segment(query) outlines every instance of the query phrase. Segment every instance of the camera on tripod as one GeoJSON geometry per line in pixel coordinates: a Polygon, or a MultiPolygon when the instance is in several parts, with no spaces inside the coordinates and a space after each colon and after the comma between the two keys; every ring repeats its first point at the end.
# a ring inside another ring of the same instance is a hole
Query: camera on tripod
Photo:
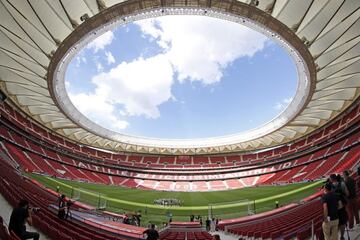
{"type": "Polygon", "coordinates": [[[69,208],[74,204],[74,203],[75,202],[70,200],[66,202],[66,206],[69,208]]]}

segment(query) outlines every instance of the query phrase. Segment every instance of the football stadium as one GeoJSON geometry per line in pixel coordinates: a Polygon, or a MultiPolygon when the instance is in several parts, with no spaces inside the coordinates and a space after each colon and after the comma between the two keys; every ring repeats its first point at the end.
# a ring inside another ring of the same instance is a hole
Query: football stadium
{"type": "Polygon", "coordinates": [[[360,0],[0,0],[0,239],[107,240],[151,240],[326,239],[358,239],[360,235],[359,203],[360,179],[360,0]]]}

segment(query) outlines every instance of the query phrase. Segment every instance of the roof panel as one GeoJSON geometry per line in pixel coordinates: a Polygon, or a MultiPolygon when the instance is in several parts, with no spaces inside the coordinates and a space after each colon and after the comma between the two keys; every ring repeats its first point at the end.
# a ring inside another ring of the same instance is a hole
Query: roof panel
{"type": "Polygon", "coordinates": [[[1,28],[3,32],[5,28],[8,31],[10,31],[26,41],[36,47],[36,46],[32,41],[15,21],[14,18],[9,12],[1,0],[0,2],[0,14],[1,28]]]}
{"type": "Polygon", "coordinates": [[[313,1],[314,0],[305,0],[301,1],[289,1],[285,8],[283,10],[278,16],[277,19],[284,23],[290,28],[297,28],[301,21],[311,5],[313,1]]]}
{"type": "Polygon", "coordinates": [[[308,41],[312,42],[322,31],[326,26],[332,18],[338,9],[341,5],[343,1],[337,0],[339,1],[330,1],[318,12],[317,13],[311,21],[311,24],[304,26],[302,30],[298,31],[297,35],[301,38],[305,37],[308,41]]]}
{"type": "Polygon", "coordinates": [[[331,76],[335,77],[335,74],[338,73],[352,65],[358,61],[357,59],[350,59],[350,60],[329,66],[327,68],[321,69],[318,73],[318,79],[321,80],[327,78],[331,76]]]}
{"type": "MultiPolygon", "coordinates": [[[[327,51],[317,58],[315,62],[317,63],[320,68],[322,68],[331,63],[335,60],[340,56],[350,50],[359,43],[360,39],[360,36],[359,36],[341,45],[336,48],[330,49],[332,50],[327,51]]],[[[353,52],[355,51],[350,51],[353,52]]]]}
{"type": "Polygon", "coordinates": [[[360,1],[356,0],[345,0],[340,9],[337,11],[335,15],[327,25],[319,36],[319,38],[323,36],[323,34],[325,34],[330,30],[340,23],[344,21],[348,16],[352,15],[354,10],[360,8],[360,1]]]}
{"type": "Polygon", "coordinates": [[[93,16],[93,14],[83,0],[74,1],[72,0],[62,0],[65,10],[71,19],[77,23],[77,24],[81,24],[82,20],[81,22],[80,17],[84,15],[84,14],[88,14],[89,18],[93,16]]]}
{"type": "Polygon", "coordinates": [[[0,32],[0,49],[11,52],[14,54],[21,56],[26,59],[29,60],[33,60],[28,55],[24,54],[24,52],[9,38],[1,31],[0,32]]]}
{"type": "Polygon", "coordinates": [[[46,75],[47,71],[41,66],[32,60],[24,59],[24,58],[14,54],[13,53],[2,50],[3,54],[4,53],[13,60],[30,71],[34,74],[40,77],[42,77],[46,75]]]}
{"type": "Polygon", "coordinates": [[[98,13],[99,12],[99,8],[96,0],[83,0],[84,2],[88,7],[92,13],[94,15],[98,13]]]}
{"type": "Polygon", "coordinates": [[[50,38],[50,36],[47,32],[42,23],[36,15],[37,14],[38,14],[39,9],[34,9],[35,11],[32,10],[32,2],[37,3],[35,2],[40,2],[38,1],[10,1],[12,2],[8,2],[8,6],[9,10],[13,11],[17,11],[35,28],[42,34],[48,36],[46,37],[50,38]]]}
{"type": "Polygon", "coordinates": [[[41,20],[42,24],[44,24],[51,35],[54,38],[58,41],[62,41],[70,34],[73,29],[68,27],[72,26],[68,24],[60,14],[63,12],[61,8],[56,10],[56,14],[49,4],[48,5],[46,1],[33,1],[32,3],[33,7],[37,12],[38,15],[41,20]]]}
{"type": "Polygon", "coordinates": [[[317,55],[324,51],[328,49],[330,50],[345,43],[349,40],[349,38],[343,37],[341,37],[344,33],[353,31],[357,31],[358,32],[354,32],[354,36],[352,37],[359,36],[359,26],[360,9],[357,11],[352,15],[344,21],[328,32],[311,45],[310,50],[313,54],[313,55],[317,55]],[[355,23],[358,22],[358,24],[355,23]]]}
{"type": "Polygon", "coordinates": [[[288,3],[290,1],[286,0],[276,0],[274,8],[272,14],[273,17],[278,18],[278,16],[288,3]]]}
{"type": "Polygon", "coordinates": [[[301,32],[306,27],[309,25],[311,25],[313,20],[316,19],[316,18],[323,9],[329,4],[330,0],[314,0],[308,11],[304,17],[302,22],[297,30],[297,33],[301,32]]]}
{"type": "Polygon", "coordinates": [[[29,19],[23,18],[25,17],[11,7],[8,6],[8,9],[10,13],[11,13],[18,25],[20,25],[22,29],[26,30],[26,34],[28,35],[32,42],[36,43],[36,46],[46,52],[50,53],[51,51],[56,49],[55,47],[55,43],[48,34],[43,33],[37,26],[32,24],[29,19]]]}
{"type": "MultiPolygon", "coordinates": [[[[26,68],[22,65],[17,62],[8,55],[6,54],[2,51],[0,51],[0,68],[7,68],[19,71],[26,72],[32,74],[33,74],[32,71],[26,68]]],[[[0,73],[0,78],[1,76],[1,71],[0,73]]]]}
{"type": "Polygon", "coordinates": [[[357,76],[355,75],[348,75],[350,76],[346,76],[331,78],[326,78],[325,80],[318,82],[316,86],[316,90],[320,90],[325,89],[334,85],[338,83],[340,83],[349,79],[353,77],[357,78],[357,76]]]}
{"type": "MultiPolygon", "coordinates": [[[[15,45],[22,49],[25,54],[29,56],[29,57],[43,66],[47,66],[49,63],[50,62],[48,57],[38,48],[32,44],[29,43],[20,38],[19,36],[15,35],[8,31],[4,29],[3,28],[3,33],[8,37],[10,41],[14,42],[15,45]]],[[[1,46],[1,42],[0,44],[1,46]]]]}

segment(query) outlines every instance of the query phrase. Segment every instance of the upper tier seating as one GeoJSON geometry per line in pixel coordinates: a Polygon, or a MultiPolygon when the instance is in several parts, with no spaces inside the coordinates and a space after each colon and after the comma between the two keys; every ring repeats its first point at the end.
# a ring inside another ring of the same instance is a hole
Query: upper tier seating
{"type": "MultiPolygon", "coordinates": [[[[314,154],[282,164],[275,164],[273,167],[280,170],[262,175],[258,176],[241,177],[240,179],[218,179],[214,177],[206,182],[201,180],[192,182],[183,180],[173,181],[166,181],[166,173],[154,175],[148,180],[144,179],[147,175],[141,175],[137,178],[126,180],[125,176],[115,176],[117,170],[110,168],[104,168],[91,163],[92,167],[88,164],[80,162],[76,159],[71,159],[61,153],[56,153],[49,149],[43,150],[39,153],[30,148],[24,148],[19,145],[5,141],[1,144],[4,149],[25,171],[36,172],[60,178],[64,178],[81,181],[85,181],[97,183],[119,185],[136,188],[147,189],[179,191],[205,191],[233,189],[256,185],[279,184],[318,179],[328,175],[333,172],[337,173],[347,169],[351,168],[357,164],[360,158],[360,145],[354,145],[352,141],[358,138],[348,138],[347,145],[337,144],[337,147],[330,147],[314,154]],[[333,149],[332,155],[328,157],[324,154],[329,151],[329,148],[333,149]],[[340,151],[345,146],[354,146],[347,151],[340,151]],[[286,164],[293,169],[285,168],[286,164]]],[[[203,174],[208,175],[207,171],[197,174],[203,174]]],[[[216,176],[216,173],[210,176],[216,176]]]]}
{"type": "Polygon", "coordinates": [[[224,156],[180,156],[174,157],[142,155],[127,155],[115,154],[77,145],[51,133],[40,129],[34,124],[6,104],[1,104],[0,110],[9,114],[1,115],[0,135],[4,140],[2,146],[25,171],[36,172],[56,177],[106,184],[113,184],[144,189],[190,191],[204,191],[232,189],[257,185],[286,183],[318,179],[328,175],[333,172],[338,172],[355,166],[359,160],[359,154],[360,127],[352,124],[360,119],[360,107],[356,106],[349,114],[339,119],[332,125],[313,134],[306,139],[301,140],[291,145],[282,146],[271,150],[248,154],[224,156]],[[319,139],[328,138],[340,127],[345,125],[349,127],[339,134],[339,139],[333,138],[320,143],[319,139]],[[305,149],[295,153],[293,146],[305,149]],[[34,135],[29,135],[29,129],[39,132],[34,135]],[[304,148],[304,146],[314,145],[316,141],[316,146],[304,148]],[[292,156],[287,156],[290,151],[294,152],[292,156]],[[175,178],[173,172],[180,176],[175,178]],[[216,167],[216,172],[210,172],[216,167]],[[192,174],[195,178],[189,178],[192,174]],[[118,170],[117,166],[123,167],[118,170]],[[191,174],[186,174],[191,170],[191,174]]]}

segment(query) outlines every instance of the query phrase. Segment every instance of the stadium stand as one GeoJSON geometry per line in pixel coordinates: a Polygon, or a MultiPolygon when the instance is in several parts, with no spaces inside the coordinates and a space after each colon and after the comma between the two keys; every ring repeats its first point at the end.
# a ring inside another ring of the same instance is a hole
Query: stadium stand
{"type": "Polygon", "coordinates": [[[173,239],[180,240],[184,239],[193,240],[212,240],[213,236],[206,232],[200,224],[199,222],[171,222],[168,227],[165,228],[160,234],[160,239],[165,240],[175,240],[173,239]]]}
{"type": "Polygon", "coordinates": [[[264,214],[254,215],[254,217],[242,218],[237,222],[236,220],[226,221],[227,220],[219,222],[219,227],[231,233],[238,235],[243,238],[247,237],[267,239],[269,238],[274,239],[280,238],[285,239],[292,239],[296,237],[300,239],[305,239],[312,235],[308,231],[311,227],[313,222],[317,237],[321,239],[322,208],[319,198],[296,206],[288,206],[268,212],[264,214]]]}
{"type": "MultiPolygon", "coordinates": [[[[306,155],[291,161],[284,164],[279,160],[270,165],[263,164],[265,173],[272,173],[273,169],[277,170],[272,176],[265,174],[258,178],[253,178],[258,174],[250,172],[249,168],[239,168],[238,172],[247,173],[242,176],[239,181],[232,181],[228,183],[229,179],[221,179],[225,181],[212,181],[204,186],[197,184],[190,186],[188,182],[177,181],[175,185],[167,190],[216,190],[232,188],[238,188],[246,186],[295,182],[318,179],[328,175],[333,172],[340,172],[346,168],[350,168],[358,163],[359,157],[359,130],[355,129],[347,139],[343,139],[330,146],[326,145],[322,148],[318,147],[315,152],[306,153],[306,155]]],[[[61,151],[57,148],[38,145],[31,139],[24,140],[20,131],[15,133],[14,128],[7,129],[5,124],[0,127],[2,136],[5,140],[2,147],[27,171],[39,173],[62,178],[81,180],[106,184],[111,184],[108,174],[113,175],[118,172],[117,168],[107,162],[103,162],[86,161],[78,156],[70,156],[61,151]],[[106,165],[107,172],[103,170],[106,165]]],[[[158,180],[169,179],[169,172],[162,170],[152,173],[147,170],[143,174],[151,174],[151,180],[158,180]]],[[[156,190],[159,184],[148,184],[148,182],[137,184],[132,181],[128,181],[126,187],[138,187],[146,189],[150,186],[156,190]]],[[[210,176],[210,168],[205,170],[193,172],[201,176],[210,176]]],[[[129,156],[128,159],[136,160],[140,163],[144,158],[129,156]]],[[[150,176],[142,175],[138,178],[142,179],[150,176]]],[[[185,169],[183,167],[178,174],[182,174],[185,169]]],[[[255,169],[261,169],[261,165],[257,165],[255,169]]],[[[158,161],[158,158],[152,158],[153,162],[158,161]]],[[[234,168],[228,168],[229,172],[234,170],[234,168]]],[[[223,176],[228,173],[225,168],[223,176]]],[[[137,179],[136,174],[132,178],[137,179]]],[[[215,179],[223,178],[220,176],[215,179]]],[[[201,177],[197,180],[202,181],[201,177]]]]}
{"type": "MultiPolygon", "coordinates": [[[[241,165],[235,170],[234,166],[221,169],[223,175],[236,170],[241,173],[247,173],[240,176],[240,180],[231,181],[220,176],[213,181],[205,177],[196,179],[201,183],[190,184],[186,182],[177,181],[174,186],[172,182],[167,184],[170,188],[164,189],[164,184],[151,183],[137,180],[137,175],[131,176],[135,181],[121,182],[128,187],[137,187],[145,189],[149,188],[167,190],[181,190],[185,191],[192,190],[215,190],[240,188],[246,186],[269,184],[276,184],[318,179],[332,172],[337,172],[355,165],[359,158],[359,127],[354,126],[346,136],[332,142],[326,142],[315,147],[310,147],[306,151],[302,151],[300,156],[286,162],[286,157],[271,161],[269,165],[263,158],[270,155],[260,154],[262,165],[241,165]],[[265,169],[262,175],[250,172],[251,167],[255,169],[265,169]],[[209,184],[205,184],[201,180],[209,180],[209,184]],[[252,176],[261,176],[257,178],[252,176]]],[[[117,181],[111,181],[108,176],[119,171],[114,164],[109,159],[102,159],[101,161],[88,159],[79,154],[69,154],[51,142],[27,136],[22,130],[6,123],[6,119],[1,119],[4,123],[0,128],[0,135],[5,139],[3,147],[26,171],[35,172],[63,178],[108,184],[121,183],[117,181]],[[107,172],[102,171],[106,165],[107,172]]],[[[133,168],[147,167],[143,174],[151,174],[151,180],[163,181],[170,178],[168,174],[173,173],[166,170],[161,166],[159,157],[135,156],[125,156],[126,160],[137,164],[126,167],[127,172],[133,168]],[[152,173],[149,168],[153,167],[156,172],[152,173]]],[[[225,162],[225,158],[234,160],[233,156],[215,157],[178,157],[176,161],[204,163],[212,160],[218,162],[225,162]]],[[[200,176],[209,176],[214,165],[210,164],[205,168],[191,168],[184,164],[178,174],[186,173],[187,170],[200,176]]],[[[257,159],[260,155],[241,155],[242,162],[254,161],[251,157],[257,159]]],[[[86,153],[110,157],[111,153],[100,154],[98,149],[86,153]]],[[[141,175],[140,179],[146,179],[147,175],[141,175]]],[[[56,138],[58,143],[64,142],[56,138]]],[[[17,118],[22,115],[16,114],[17,118]]],[[[124,155],[119,158],[124,159],[124,155]]]]}
{"type": "MultiPolygon", "coordinates": [[[[329,139],[333,138],[338,128],[348,128],[358,122],[359,118],[359,106],[355,107],[352,111],[333,124],[327,127],[323,130],[317,133],[312,134],[304,140],[300,140],[287,146],[282,146],[278,148],[258,153],[246,154],[242,154],[238,156],[219,156],[205,157],[193,156],[166,157],[164,160],[158,156],[141,156],[131,155],[127,156],[105,152],[83,146],[74,147],[77,145],[48,132],[39,131],[39,127],[34,123],[32,124],[15,110],[9,110],[11,107],[6,104],[0,110],[7,115],[7,120],[12,123],[15,122],[19,129],[28,130],[22,133],[27,135],[31,128],[32,132],[37,131],[41,133],[41,139],[48,144],[53,144],[57,147],[76,153],[78,157],[91,157],[91,159],[101,162],[108,162],[113,165],[115,160],[120,166],[126,162],[136,163],[135,167],[145,167],[140,163],[154,163],[157,165],[152,165],[153,168],[170,168],[175,165],[179,165],[183,168],[197,168],[193,166],[198,164],[198,168],[204,168],[202,165],[206,164],[206,168],[219,167],[229,168],[235,165],[228,166],[227,163],[234,163],[238,166],[244,166],[258,164],[262,164],[266,161],[283,159],[287,156],[292,156],[294,152],[290,149],[295,149],[296,153],[303,151],[307,148],[313,147],[329,139]],[[317,139],[315,145],[313,139],[317,139]],[[213,165],[209,163],[217,163],[213,165]],[[165,166],[163,162],[167,163],[165,166]]],[[[40,149],[32,141],[25,141],[24,137],[8,132],[2,128],[1,133],[25,147],[29,145],[36,151],[41,153],[45,149],[40,149]]]]}

